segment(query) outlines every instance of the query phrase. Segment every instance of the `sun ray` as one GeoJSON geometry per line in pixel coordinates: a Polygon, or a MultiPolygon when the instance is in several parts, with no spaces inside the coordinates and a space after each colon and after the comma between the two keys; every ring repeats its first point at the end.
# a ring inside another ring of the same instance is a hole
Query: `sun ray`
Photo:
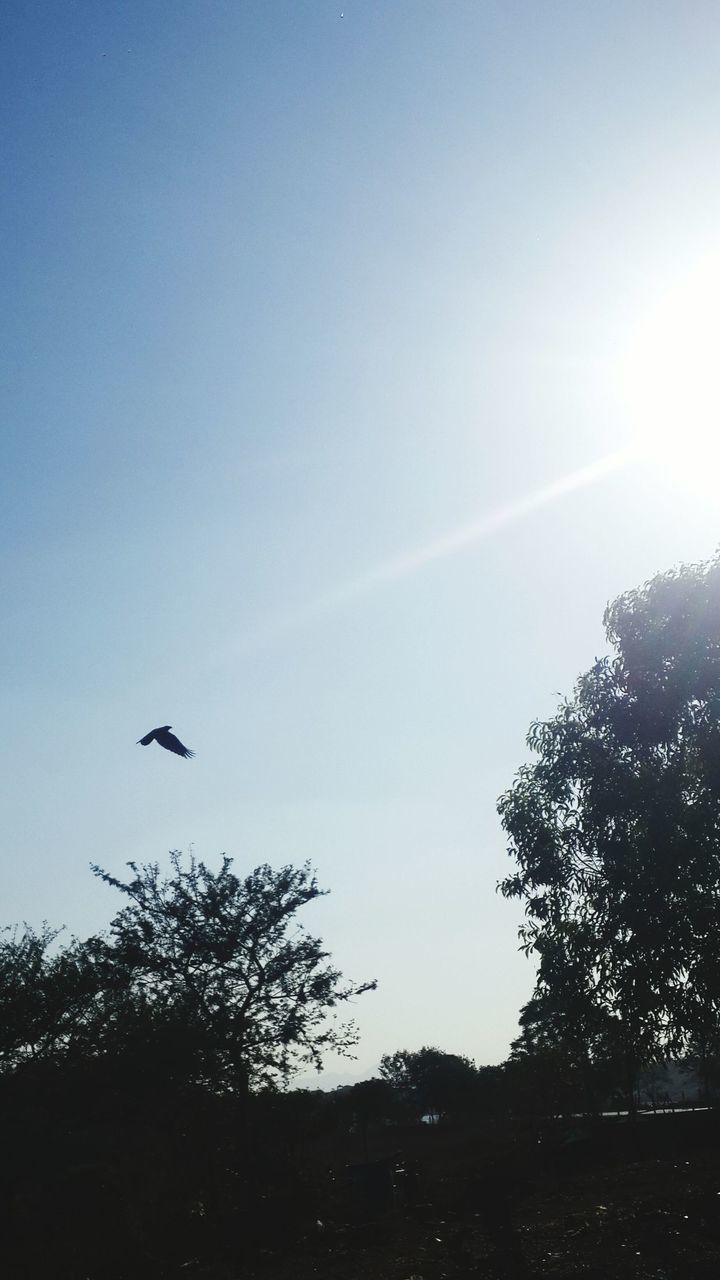
{"type": "Polygon", "coordinates": [[[337,604],[381,585],[415,573],[436,561],[461,553],[534,512],[577,490],[593,484],[632,461],[636,455],[635,446],[628,446],[607,455],[554,481],[539,489],[493,509],[476,520],[458,527],[442,536],[415,549],[390,558],[355,578],[323,594],[316,602],[320,605],[337,604]]]}
{"type": "Polygon", "coordinates": [[[212,661],[222,662],[245,652],[256,652],[309,625],[321,617],[335,612],[346,604],[386,585],[419,572],[431,564],[464,552],[539,510],[576,491],[594,484],[636,460],[637,452],[633,445],[610,453],[549,483],[541,488],[491,510],[484,515],[416,548],[389,558],[374,567],[319,594],[302,606],[267,618],[245,631],[242,636],[217,650],[212,661]]]}

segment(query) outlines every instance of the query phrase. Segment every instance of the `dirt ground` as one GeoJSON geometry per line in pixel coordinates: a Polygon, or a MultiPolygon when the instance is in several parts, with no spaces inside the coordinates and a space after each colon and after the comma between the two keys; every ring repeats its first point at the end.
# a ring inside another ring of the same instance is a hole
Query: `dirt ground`
{"type": "MultiPolygon", "coordinates": [[[[255,1178],[247,1158],[237,1165],[237,1184],[224,1169],[212,1196],[183,1204],[166,1176],[157,1182],[157,1207],[141,1220],[120,1212],[116,1185],[94,1186],[103,1167],[90,1165],[90,1179],[73,1183],[64,1199],[38,1188],[27,1204],[23,1232],[2,1241],[0,1274],[16,1280],[212,1280],[530,1280],[720,1280],[720,1112],[699,1112],[642,1118],[547,1124],[466,1121],[429,1128],[407,1125],[296,1134],[290,1147],[284,1131],[273,1144],[263,1130],[259,1147],[263,1165],[255,1178]]],[[[208,1180],[219,1172],[208,1165],[208,1180]]]]}
{"type": "MultiPolygon", "coordinates": [[[[316,1221],[290,1255],[277,1252],[270,1241],[245,1274],[255,1280],[438,1280],[552,1277],[556,1280],[606,1280],[708,1280],[720,1277],[720,1149],[715,1115],[698,1113],[690,1117],[666,1116],[606,1126],[603,1131],[564,1127],[538,1140],[530,1135],[509,1145],[487,1142],[487,1135],[436,1131],[373,1136],[374,1147],[388,1149],[356,1165],[337,1159],[327,1176],[326,1217],[316,1221]],[[410,1169],[409,1188],[396,1176],[392,1198],[358,1196],[351,1174],[368,1166],[410,1169]]],[[[358,1154],[349,1149],[334,1156],[358,1154]]]]}

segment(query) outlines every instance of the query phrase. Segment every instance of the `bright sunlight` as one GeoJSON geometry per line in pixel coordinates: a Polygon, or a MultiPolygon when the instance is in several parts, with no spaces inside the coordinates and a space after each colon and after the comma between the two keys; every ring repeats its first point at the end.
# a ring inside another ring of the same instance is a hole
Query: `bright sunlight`
{"type": "Polygon", "coordinates": [[[675,281],[638,322],[621,364],[621,385],[624,402],[630,411],[639,451],[673,472],[680,484],[701,492],[715,491],[720,473],[720,380],[718,366],[720,327],[720,254],[703,259],[697,268],[675,281]]]}

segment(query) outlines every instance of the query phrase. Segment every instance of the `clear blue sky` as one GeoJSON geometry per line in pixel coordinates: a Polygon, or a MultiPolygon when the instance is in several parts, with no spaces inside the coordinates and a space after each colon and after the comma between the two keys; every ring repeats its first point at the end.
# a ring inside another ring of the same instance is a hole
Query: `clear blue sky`
{"type": "Polygon", "coordinates": [[[517,911],[494,893],[509,864],[494,802],[525,758],[524,733],[605,647],[600,620],[607,599],[681,560],[710,556],[718,539],[717,501],[650,460],[613,466],[565,492],[547,487],[626,447],[633,428],[615,371],[640,317],[720,245],[720,11],[714,3],[486,3],[481,0],[6,0],[0,25],[4,196],[0,238],[3,416],[1,488],[2,919],[63,924],[79,935],[103,927],[120,902],[88,873],[91,860],[118,874],[127,860],[164,860],[170,848],[193,849],[213,866],[226,850],[239,868],[311,859],[330,895],[305,914],[348,976],[380,982],[355,1008],[363,1036],[354,1073],[371,1074],[382,1053],[430,1042],[488,1063],[504,1057],[532,983],[531,965],[517,953],[517,911]],[[170,723],[198,757],[187,763],[135,740],[157,724],[170,723]]]}

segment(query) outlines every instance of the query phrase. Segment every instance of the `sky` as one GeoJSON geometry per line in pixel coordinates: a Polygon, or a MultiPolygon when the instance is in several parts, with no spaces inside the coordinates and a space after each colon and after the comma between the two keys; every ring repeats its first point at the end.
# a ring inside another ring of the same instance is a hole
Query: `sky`
{"type": "Polygon", "coordinates": [[[710,557],[718,543],[715,371],[692,367],[695,334],[718,332],[720,229],[720,9],[712,3],[428,0],[6,0],[0,20],[0,131],[6,191],[0,214],[2,441],[0,475],[1,922],[46,920],[82,937],[106,926],[122,900],[88,870],[96,862],[118,876],[128,860],[166,862],[169,849],[190,850],[215,868],[226,851],[238,870],[310,860],[328,894],[304,913],[348,978],[379,981],[352,1009],[361,1036],[355,1063],[330,1062],[321,1084],[373,1075],[382,1054],[432,1044],[487,1064],[504,1059],[532,987],[533,966],[518,950],[519,909],[495,892],[511,866],[495,803],[528,755],[524,737],[533,718],[547,716],[606,645],[601,620],[607,601],[677,563],[710,557]],[[165,722],[197,753],[189,762],[135,740],[165,722]],[[685,413],[688,382],[701,389],[702,413],[685,413]]]}

